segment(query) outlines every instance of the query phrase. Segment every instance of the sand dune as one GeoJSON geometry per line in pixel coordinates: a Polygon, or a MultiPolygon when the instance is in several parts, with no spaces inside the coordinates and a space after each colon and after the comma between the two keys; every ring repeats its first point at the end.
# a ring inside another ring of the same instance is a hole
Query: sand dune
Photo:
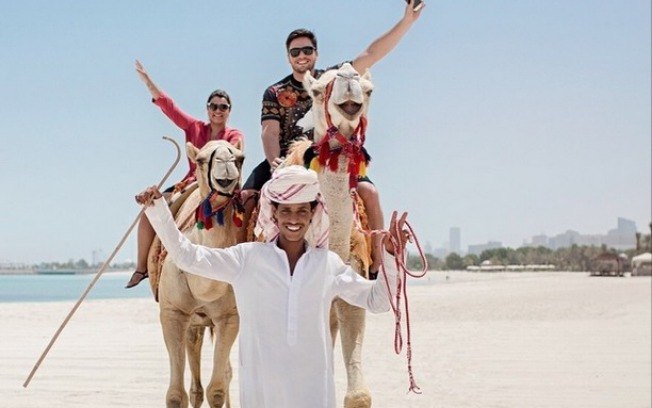
{"type": "MultiPolygon", "coordinates": [[[[412,316],[414,371],[423,395],[406,394],[408,384],[405,356],[393,354],[393,322],[391,314],[368,315],[364,360],[366,378],[377,407],[650,407],[652,372],[651,345],[651,281],[649,277],[623,278],[593,278],[581,273],[520,273],[476,274],[461,272],[442,273],[436,272],[409,287],[409,299],[412,316]]],[[[63,333],[27,389],[21,386],[38,357],[74,302],[40,303],[3,303],[0,308],[2,331],[0,338],[0,393],[2,406],[37,408],[112,407],[163,407],[168,378],[168,364],[159,324],[157,305],[150,299],[132,300],[93,300],[84,303],[63,333]]],[[[344,397],[345,377],[341,361],[336,358],[336,378],[339,401],[344,397]]],[[[238,406],[237,367],[231,389],[235,407],[238,406]]],[[[203,368],[207,383],[211,359],[205,353],[203,368]]],[[[238,347],[231,356],[234,364],[238,347]]]]}

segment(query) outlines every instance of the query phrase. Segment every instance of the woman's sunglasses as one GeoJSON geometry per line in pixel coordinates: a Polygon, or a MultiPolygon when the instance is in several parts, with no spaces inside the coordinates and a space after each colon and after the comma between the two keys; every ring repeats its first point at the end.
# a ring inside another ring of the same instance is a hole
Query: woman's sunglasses
{"type": "Polygon", "coordinates": [[[297,48],[293,48],[289,49],[289,54],[293,57],[298,57],[302,51],[306,56],[311,56],[316,49],[314,47],[310,46],[306,46],[306,47],[297,48]]]}
{"type": "Polygon", "coordinates": [[[230,105],[226,104],[222,104],[208,103],[207,106],[211,111],[215,111],[219,109],[220,111],[225,112],[229,110],[230,109],[230,105]]]}

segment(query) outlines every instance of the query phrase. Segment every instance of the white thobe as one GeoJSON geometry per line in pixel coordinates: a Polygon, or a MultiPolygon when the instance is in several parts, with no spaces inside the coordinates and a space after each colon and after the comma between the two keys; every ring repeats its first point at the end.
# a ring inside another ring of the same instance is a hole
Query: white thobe
{"type": "MultiPolygon", "coordinates": [[[[209,248],[193,244],[179,232],[163,199],[158,199],[146,210],[146,214],[168,252],[179,268],[189,273],[230,283],[233,287],[240,317],[239,350],[240,401],[243,408],[275,408],[336,407],[335,396],[332,344],[329,325],[331,303],[336,296],[351,304],[377,313],[390,310],[390,303],[386,283],[381,273],[378,280],[370,281],[360,276],[334,253],[329,250],[309,247],[296,264],[292,276],[286,254],[275,243],[244,243],[224,249],[209,248]]],[[[395,287],[397,271],[391,266],[388,270],[389,287],[395,287]]],[[[385,265],[394,265],[394,258],[387,254],[385,265]]]]}

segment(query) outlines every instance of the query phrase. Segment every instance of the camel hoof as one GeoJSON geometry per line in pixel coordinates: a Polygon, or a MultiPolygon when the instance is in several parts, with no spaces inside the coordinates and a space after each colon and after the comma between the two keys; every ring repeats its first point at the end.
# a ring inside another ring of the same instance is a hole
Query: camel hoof
{"type": "Polygon", "coordinates": [[[194,408],[199,408],[202,404],[204,400],[204,396],[203,389],[199,388],[201,389],[195,390],[191,390],[189,394],[189,398],[191,406],[194,408]]]}
{"type": "Polygon", "coordinates": [[[209,400],[210,406],[212,408],[221,408],[224,406],[225,400],[225,395],[224,391],[215,391],[210,397],[210,402],[209,400]]]}
{"type": "Polygon", "coordinates": [[[368,390],[358,390],[347,392],[344,401],[344,408],[367,408],[371,407],[371,396],[368,390]]]}
{"type": "Polygon", "coordinates": [[[168,395],[166,398],[166,408],[187,408],[188,406],[188,399],[185,393],[181,395],[168,395]]]}

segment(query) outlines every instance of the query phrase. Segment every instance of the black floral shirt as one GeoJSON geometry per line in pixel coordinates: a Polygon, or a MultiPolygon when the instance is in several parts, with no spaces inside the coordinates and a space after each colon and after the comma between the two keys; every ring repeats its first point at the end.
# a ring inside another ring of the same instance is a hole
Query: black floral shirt
{"type": "MultiPolygon", "coordinates": [[[[289,75],[278,82],[267,88],[263,96],[262,104],[261,121],[272,119],[280,122],[280,135],[279,139],[281,156],[285,156],[289,146],[293,141],[305,136],[312,140],[313,136],[312,130],[304,133],[302,128],[295,124],[311,109],[312,101],[308,93],[300,82],[294,79],[293,75],[289,75]]],[[[315,70],[313,74],[314,78],[319,78],[325,71],[339,68],[343,63],[321,70],[315,70]]]]}

